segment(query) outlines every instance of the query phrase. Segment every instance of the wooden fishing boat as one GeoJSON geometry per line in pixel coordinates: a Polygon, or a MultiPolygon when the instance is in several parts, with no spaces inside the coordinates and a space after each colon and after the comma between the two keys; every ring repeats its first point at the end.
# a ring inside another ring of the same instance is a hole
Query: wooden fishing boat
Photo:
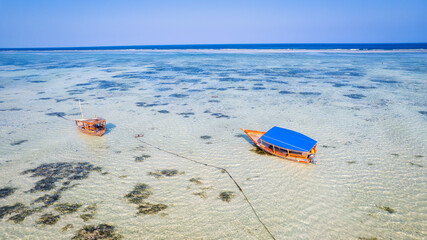
{"type": "Polygon", "coordinates": [[[267,153],[280,157],[300,162],[309,163],[315,163],[314,157],[316,153],[317,141],[314,140],[300,133],[291,130],[278,127],[272,127],[269,131],[265,132],[252,130],[240,129],[245,132],[254,143],[259,148],[267,153]]]}
{"type": "Polygon", "coordinates": [[[106,121],[105,119],[100,117],[88,118],[84,118],[84,114],[83,116],[81,105],[79,100],[79,104],[82,117],[81,119],[75,119],[75,122],[78,129],[82,132],[89,135],[97,136],[101,136],[105,133],[106,129],[106,121]]]}

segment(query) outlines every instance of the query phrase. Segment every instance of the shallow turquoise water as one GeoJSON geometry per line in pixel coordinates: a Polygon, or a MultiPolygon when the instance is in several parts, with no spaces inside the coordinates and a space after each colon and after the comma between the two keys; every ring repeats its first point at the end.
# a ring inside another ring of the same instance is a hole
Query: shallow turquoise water
{"type": "Polygon", "coordinates": [[[426,187],[427,85],[427,53],[386,53],[288,52],[202,52],[109,51],[77,52],[5,52],[0,55],[0,188],[11,187],[17,189],[11,195],[0,199],[0,206],[9,206],[19,202],[30,207],[35,207],[34,200],[59,188],[63,182],[57,182],[54,190],[27,192],[42,178],[20,173],[45,163],[64,162],[87,162],[103,169],[90,172],[87,178],[73,181],[77,185],[63,192],[57,202],[27,217],[18,223],[8,220],[13,214],[5,215],[0,221],[0,239],[71,239],[83,225],[111,224],[125,239],[268,239],[269,235],[262,227],[232,181],[220,171],[193,163],[135,140],[134,134],[144,134],[143,140],[155,146],[200,161],[226,168],[242,186],[260,217],[277,239],[351,239],[375,237],[382,239],[421,239],[426,237],[427,199],[426,187]],[[265,131],[274,126],[282,126],[305,134],[319,141],[316,165],[305,165],[250,151],[253,147],[239,128],[265,131]],[[147,183],[152,189],[148,202],[166,204],[169,208],[152,215],[138,215],[136,205],[128,202],[124,196],[138,183],[147,183]],[[79,117],[78,99],[82,100],[85,116],[99,115],[107,119],[108,132],[102,138],[86,136],[78,132],[72,120],[79,117]],[[61,216],[57,224],[45,226],[35,223],[45,213],[57,214],[55,204],[67,202],[82,204],[77,212],[61,216]],[[93,219],[85,222],[78,216],[84,214],[83,207],[96,203],[97,209],[93,219]],[[147,173],[165,169],[176,169],[180,174],[157,178],[147,173]],[[235,195],[230,202],[221,201],[219,194],[224,191],[233,191],[235,195]],[[134,158],[143,155],[150,155],[140,162],[134,158]],[[191,178],[200,178],[201,184],[190,182],[191,178]],[[73,224],[72,228],[62,231],[67,224],[73,224]],[[387,207],[394,209],[393,214],[386,211],[387,207]]]}

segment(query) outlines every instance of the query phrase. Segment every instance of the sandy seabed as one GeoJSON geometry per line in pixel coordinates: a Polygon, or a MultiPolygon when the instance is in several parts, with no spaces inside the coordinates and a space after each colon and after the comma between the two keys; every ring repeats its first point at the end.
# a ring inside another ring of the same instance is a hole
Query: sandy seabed
{"type": "Polygon", "coordinates": [[[195,163],[158,149],[163,149],[199,161],[227,169],[241,186],[262,220],[276,239],[424,239],[427,233],[426,150],[427,123],[427,56],[425,52],[321,52],[317,51],[261,52],[235,50],[226,52],[139,51],[7,52],[0,53],[0,239],[76,239],[84,232],[112,238],[135,239],[270,239],[269,235],[257,219],[242,195],[227,175],[219,170],[195,163]],[[304,133],[318,141],[317,165],[302,164],[267,155],[259,155],[240,128],[266,131],[275,125],[304,133]],[[79,98],[86,117],[97,115],[107,118],[107,133],[102,137],[87,136],[77,131],[72,119],[79,117],[79,98]],[[139,141],[134,134],[143,134],[142,140],[151,145],[139,141]]]}

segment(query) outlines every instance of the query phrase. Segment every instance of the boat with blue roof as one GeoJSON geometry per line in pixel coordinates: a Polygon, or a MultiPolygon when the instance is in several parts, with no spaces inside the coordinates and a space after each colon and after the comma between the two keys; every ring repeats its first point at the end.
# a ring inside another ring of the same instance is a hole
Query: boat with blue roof
{"type": "Polygon", "coordinates": [[[275,126],[266,132],[251,130],[241,129],[246,133],[256,146],[267,153],[280,157],[287,159],[305,163],[315,163],[314,157],[316,153],[317,141],[305,135],[295,131],[275,126]]]}

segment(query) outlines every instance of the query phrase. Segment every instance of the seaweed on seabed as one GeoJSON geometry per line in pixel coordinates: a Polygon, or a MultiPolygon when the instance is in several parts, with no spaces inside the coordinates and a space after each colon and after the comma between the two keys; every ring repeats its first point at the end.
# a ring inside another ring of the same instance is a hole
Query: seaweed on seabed
{"type": "Polygon", "coordinates": [[[145,160],[150,157],[152,156],[144,154],[143,155],[134,157],[136,163],[137,162],[141,162],[145,160]]]}
{"type": "Polygon", "coordinates": [[[107,224],[100,224],[96,226],[91,225],[87,225],[80,229],[72,239],[75,240],[99,239],[103,239],[114,240],[122,239],[123,237],[122,235],[115,233],[115,227],[111,225],[107,224]]]}
{"type": "Polygon", "coordinates": [[[144,199],[146,199],[152,194],[150,190],[150,187],[146,184],[140,183],[136,185],[133,190],[124,196],[130,203],[138,204],[142,203],[144,199]]]}
{"type": "Polygon", "coordinates": [[[137,208],[139,214],[155,214],[167,208],[168,206],[164,204],[154,204],[146,202],[143,202],[139,204],[137,208]]]}
{"type": "MultiPolygon", "coordinates": [[[[174,176],[178,174],[179,173],[178,170],[174,169],[165,169],[161,171],[157,170],[156,172],[148,172],[148,175],[152,176],[156,176],[154,177],[159,178],[163,176],[174,176]]],[[[183,173],[184,172],[180,173],[183,174],[183,173]]]]}
{"type": "Polygon", "coordinates": [[[202,184],[204,184],[199,180],[202,178],[191,178],[189,181],[199,185],[202,184]]]}
{"type": "Polygon", "coordinates": [[[65,232],[69,230],[75,226],[72,224],[69,224],[65,225],[64,228],[63,226],[61,230],[63,231],[61,232],[65,232]]]}
{"type": "Polygon", "coordinates": [[[9,196],[14,193],[17,188],[7,187],[0,189],[0,198],[4,198],[8,196],[9,196]]]}
{"type": "Polygon", "coordinates": [[[50,177],[46,177],[36,182],[35,185],[30,191],[31,192],[46,191],[54,189],[56,187],[55,182],[59,181],[57,179],[57,178],[50,177]]]}
{"type": "Polygon", "coordinates": [[[207,195],[205,191],[201,191],[203,192],[196,192],[192,193],[193,195],[198,196],[201,198],[206,199],[207,197],[207,195]]]}
{"type": "Polygon", "coordinates": [[[28,141],[29,140],[18,140],[20,141],[16,141],[10,144],[12,146],[20,145],[21,144],[28,141]]]}
{"type": "Polygon", "coordinates": [[[266,155],[267,153],[261,149],[257,147],[254,148],[249,151],[251,151],[257,154],[262,155],[266,155]]]}
{"type": "Polygon", "coordinates": [[[130,203],[137,204],[138,213],[141,214],[154,214],[167,208],[167,205],[163,204],[153,204],[145,201],[152,193],[151,194],[150,187],[146,184],[140,183],[135,186],[133,190],[124,196],[128,201],[130,203]]]}
{"type": "Polygon", "coordinates": [[[412,166],[423,167],[423,165],[411,162],[408,163],[412,166]]]}
{"type": "Polygon", "coordinates": [[[80,215],[80,219],[81,217],[85,222],[89,220],[93,219],[96,212],[97,208],[96,204],[92,204],[94,205],[90,205],[86,207],[86,208],[82,211],[87,213],[80,215]]]}
{"type": "Polygon", "coordinates": [[[33,214],[34,213],[38,212],[42,209],[38,208],[33,209],[27,208],[26,208],[17,214],[13,216],[8,219],[9,221],[13,221],[14,223],[18,223],[23,221],[27,217],[33,214]]]}
{"type": "Polygon", "coordinates": [[[232,201],[230,200],[235,197],[234,192],[230,191],[223,191],[225,192],[221,192],[219,195],[219,196],[222,201],[228,202],[232,201]]]}
{"type": "Polygon", "coordinates": [[[4,216],[17,213],[8,219],[9,221],[13,221],[15,223],[21,222],[28,216],[41,210],[38,208],[33,209],[29,208],[23,204],[21,203],[15,203],[17,204],[0,207],[0,218],[1,220],[4,216]]]}
{"type": "Polygon", "coordinates": [[[391,214],[396,212],[395,211],[393,208],[386,206],[376,206],[380,209],[386,211],[391,214]]]}
{"type": "Polygon", "coordinates": [[[0,219],[1,219],[5,216],[13,213],[21,211],[26,208],[24,204],[20,203],[17,203],[13,205],[8,205],[0,207],[0,219]]]}
{"type": "Polygon", "coordinates": [[[59,162],[55,163],[43,164],[33,169],[28,169],[20,174],[27,174],[32,173],[31,177],[44,177],[44,178],[36,182],[35,186],[28,191],[31,192],[45,191],[53,189],[56,187],[55,183],[67,178],[69,183],[72,180],[79,180],[87,178],[91,170],[92,171],[101,171],[101,167],[95,167],[88,162],[68,163],[70,162],[59,162]]]}
{"type": "Polygon", "coordinates": [[[69,203],[60,203],[62,204],[58,204],[55,206],[55,210],[59,212],[61,215],[73,213],[77,211],[81,206],[81,204],[69,203]]]}
{"type": "Polygon", "coordinates": [[[60,217],[59,215],[54,215],[50,213],[46,213],[48,214],[43,214],[36,222],[37,224],[48,225],[52,225],[56,224],[60,217]]]}
{"type": "Polygon", "coordinates": [[[49,194],[45,194],[45,195],[40,197],[33,201],[33,203],[37,203],[41,202],[45,204],[45,207],[49,206],[58,201],[61,196],[59,194],[55,193],[54,193],[50,195],[49,194]]]}

